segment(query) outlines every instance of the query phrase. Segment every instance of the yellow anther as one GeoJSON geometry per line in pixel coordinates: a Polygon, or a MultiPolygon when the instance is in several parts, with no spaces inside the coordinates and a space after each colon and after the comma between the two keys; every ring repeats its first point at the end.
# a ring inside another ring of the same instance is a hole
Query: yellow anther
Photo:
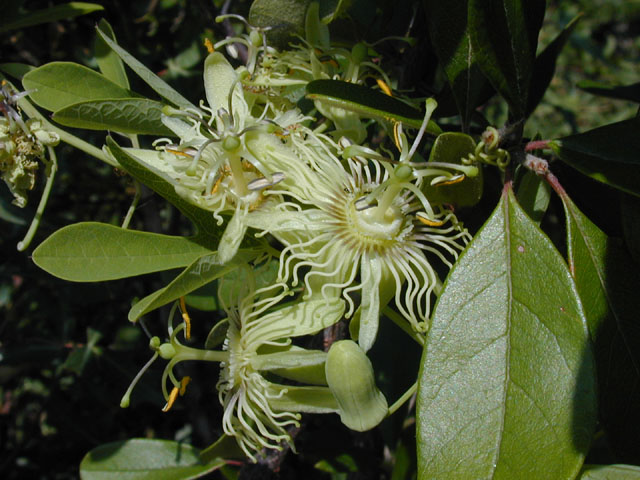
{"type": "Polygon", "coordinates": [[[210,39],[206,38],[205,37],[204,44],[209,54],[210,53],[214,53],[215,50],[213,45],[210,39]]]}
{"type": "Polygon", "coordinates": [[[183,396],[185,393],[187,385],[191,382],[191,378],[190,376],[187,376],[183,377],[180,383],[180,387],[179,390],[180,396],[183,396]]]}
{"type": "Polygon", "coordinates": [[[434,186],[444,186],[456,184],[464,180],[466,175],[462,174],[461,175],[457,175],[452,177],[448,180],[440,182],[439,182],[434,186]]]}
{"type": "Polygon", "coordinates": [[[179,156],[183,156],[185,157],[192,158],[193,156],[187,153],[177,150],[169,149],[165,149],[166,152],[172,153],[179,156]]]}
{"type": "Polygon", "coordinates": [[[400,140],[400,133],[401,123],[399,122],[394,122],[393,127],[394,142],[397,148],[400,153],[402,150],[400,140]]]}
{"type": "Polygon", "coordinates": [[[393,96],[391,88],[388,86],[384,80],[378,78],[376,81],[381,90],[387,95],[389,96],[393,96]]]}
{"type": "Polygon", "coordinates": [[[440,221],[436,221],[428,219],[425,215],[417,214],[416,217],[419,221],[428,226],[436,227],[441,226],[446,222],[440,221]]]}
{"type": "Polygon", "coordinates": [[[174,386],[169,396],[169,398],[166,404],[163,408],[162,411],[164,412],[168,412],[172,407],[180,391],[180,388],[174,386]]]}
{"type": "Polygon", "coordinates": [[[180,309],[182,313],[182,317],[185,324],[185,338],[188,340],[191,336],[191,321],[186,308],[185,296],[180,296],[179,301],[180,309]]]}

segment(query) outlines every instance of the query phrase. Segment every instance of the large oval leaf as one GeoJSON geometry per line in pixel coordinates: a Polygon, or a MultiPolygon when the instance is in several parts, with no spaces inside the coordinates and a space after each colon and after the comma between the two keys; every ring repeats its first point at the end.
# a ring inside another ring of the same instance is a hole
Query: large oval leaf
{"type": "Polygon", "coordinates": [[[499,205],[451,271],[435,309],[433,323],[427,335],[419,380],[417,411],[419,479],[571,479],[578,473],[591,439],[596,414],[593,364],[585,318],[573,281],[563,260],[551,243],[519,207],[510,188],[506,188],[499,205]]]}
{"type": "Polygon", "coordinates": [[[73,104],[88,100],[126,98],[131,97],[131,93],[108,79],[99,73],[81,65],[70,62],[52,62],[37,68],[24,75],[22,82],[25,90],[31,90],[30,97],[37,105],[51,111],[56,111],[73,104]]]}
{"type": "Polygon", "coordinates": [[[596,180],[637,196],[640,196],[640,137],[640,116],[635,118],[600,127],[583,133],[554,140],[549,144],[557,156],[563,161],[584,174],[596,180]]]}
{"type": "Polygon", "coordinates": [[[568,262],[578,290],[583,302],[591,335],[594,342],[594,351],[598,370],[600,414],[610,444],[616,452],[616,457],[626,461],[633,461],[640,457],[640,432],[637,427],[640,420],[640,411],[637,407],[640,402],[640,333],[637,326],[640,307],[640,278],[637,272],[637,266],[624,249],[583,215],[567,196],[562,195],[567,225],[568,262]]]}
{"type": "Polygon", "coordinates": [[[469,30],[474,57],[482,71],[496,89],[509,104],[511,114],[517,121],[525,116],[537,44],[538,34],[544,16],[545,0],[469,0],[468,10],[469,30]]]}
{"type": "Polygon", "coordinates": [[[124,229],[111,225],[94,222],[86,222],[67,226],[55,232],[34,250],[32,257],[36,265],[55,276],[69,281],[88,282],[118,279],[186,266],[198,258],[212,251],[188,238],[124,229]]]}
{"type": "Polygon", "coordinates": [[[471,44],[468,28],[468,0],[458,0],[444,2],[440,0],[424,0],[429,26],[430,37],[439,60],[444,70],[456,103],[462,119],[463,131],[466,131],[475,108],[486,100],[487,80],[482,74],[477,64],[471,44]]]}
{"type": "Polygon", "coordinates": [[[53,119],[58,123],[66,126],[94,130],[111,130],[124,133],[171,136],[175,135],[161,121],[161,113],[163,104],[154,100],[139,98],[123,98],[121,99],[111,99],[91,100],[73,104],[54,112],[53,119]]]}
{"type": "Polygon", "coordinates": [[[83,459],[80,465],[80,479],[85,480],[141,480],[145,479],[164,480],[182,480],[195,479],[224,465],[225,461],[217,458],[206,464],[199,459],[200,451],[192,446],[179,442],[162,440],[142,439],[131,439],[123,442],[115,442],[102,445],[89,452],[83,459]]]}

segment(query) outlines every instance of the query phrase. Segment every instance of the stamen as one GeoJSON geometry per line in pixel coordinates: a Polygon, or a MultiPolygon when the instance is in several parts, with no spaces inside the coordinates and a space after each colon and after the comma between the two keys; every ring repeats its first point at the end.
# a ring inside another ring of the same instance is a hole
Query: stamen
{"type": "Polygon", "coordinates": [[[185,394],[187,385],[191,382],[191,378],[190,376],[187,376],[183,377],[180,383],[180,387],[179,390],[180,396],[183,396],[185,394]]]}
{"type": "Polygon", "coordinates": [[[167,402],[163,408],[162,409],[163,412],[168,412],[172,407],[180,391],[180,388],[174,386],[170,394],[169,393],[169,398],[167,402]]]}
{"type": "Polygon", "coordinates": [[[181,296],[179,299],[180,308],[185,326],[185,337],[188,341],[191,336],[191,321],[188,313],[186,307],[185,297],[181,296]]]}
{"type": "Polygon", "coordinates": [[[209,54],[214,53],[215,50],[213,45],[210,39],[206,38],[205,38],[204,42],[204,46],[205,46],[209,54]]]}
{"type": "Polygon", "coordinates": [[[416,214],[416,218],[421,222],[426,225],[436,227],[444,225],[445,221],[438,221],[432,220],[426,217],[426,216],[423,212],[419,212],[416,214]]]}
{"type": "Polygon", "coordinates": [[[379,79],[376,79],[376,82],[380,88],[385,94],[389,96],[393,96],[391,89],[386,82],[382,79],[377,78],[379,79]]]}

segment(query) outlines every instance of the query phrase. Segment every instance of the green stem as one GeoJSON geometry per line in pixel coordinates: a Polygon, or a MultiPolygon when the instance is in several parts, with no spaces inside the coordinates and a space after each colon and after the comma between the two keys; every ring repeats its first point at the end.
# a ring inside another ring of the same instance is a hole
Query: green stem
{"type": "Polygon", "coordinates": [[[392,415],[396,411],[408,400],[414,395],[417,390],[417,380],[394,404],[389,407],[387,415],[388,416],[392,415]]]}
{"type": "Polygon", "coordinates": [[[418,334],[413,330],[405,319],[391,308],[387,306],[383,310],[383,314],[391,320],[406,333],[412,338],[423,348],[425,344],[425,340],[424,337],[418,334]]]}
{"type": "Polygon", "coordinates": [[[56,173],[58,168],[57,159],[54,149],[52,147],[48,147],[50,161],[47,162],[46,171],[47,180],[35,214],[30,226],[22,241],[18,242],[17,246],[17,250],[22,252],[28,248],[36,232],[48,200],[56,173]]]}
{"type": "Polygon", "coordinates": [[[136,191],[134,197],[126,215],[121,226],[123,229],[127,229],[133,214],[136,209],[138,204],[141,197],[142,192],[141,183],[134,179],[134,183],[136,191]]]}

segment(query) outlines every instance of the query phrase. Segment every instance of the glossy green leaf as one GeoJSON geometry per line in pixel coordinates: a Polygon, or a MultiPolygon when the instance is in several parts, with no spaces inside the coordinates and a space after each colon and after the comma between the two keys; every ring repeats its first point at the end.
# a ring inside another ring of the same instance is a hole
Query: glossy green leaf
{"type": "Polygon", "coordinates": [[[143,298],[130,309],[128,316],[129,320],[134,322],[147,313],[168,303],[188,294],[218,278],[223,276],[257,257],[261,252],[257,250],[245,250],[241,249],[231,262],[221,265],[218,261],[216,253],[204,255],[197,259],[192,263],[170,283],[165,287],[143,298]]]}
{"type": "Polygon", "coordinates": [[[543,51],[535,60],[532,81],[527,104],[526,115],[529,116],[535,109],[542,99],[553,77],[557,59],[582,15],[582,13],[572,19],[557,36],[543,51]]]}
{"type": "Polygon", "coordinates": [[[469,31],[474,58],[485,76],[509,104],[510,113],[515,121],[525,117],[534,65],[539,30],[544,16],[545,0],[468,0],[468,11],[469,31]]]}
{"type": "Polygon", "coordinates": [[[637,266],[624,249],[594,225],[565,194],[562,198],[567,224],[567,245],[569,266],[584,306],[591,335],[598,369],[600,413],[610,443],[615,449],[620,458],[634,459],[640,457],[640,433],[637,428],[640,417],[640,393],[636,387],[640,382],[640,332],[637,327],[640,308],[640,298],[637,294],[640,289],[640,279],[637,266]]]}
{"type": "Polygon", "coordinates": [[[522,177],[519,183],[516,195],[519,203],[527,215],[539,226],[548,208],[551,197],[551,190],[547,182],[543,181],[541,177],[531,170],[527,170],[522,177]]]}
{"type": "Polygon", "coordinates": [[[124,169],[133,177],[163,197],[181,211],[185,216],[191,220],[198,229],[197,234],[199,239],[209,245],[217,245],[217,240],[221,233],[221,228],[214,219],[212,213],[190,203],[185,200],[177,194],[172,184],[172,179],[167,175],[121,148],[111,137],[107,137],[106,142],[110,152],[124,169]]]}
{"type": "Polygon", "coordinates": [[[209,462],[219,458],[244,460],[246,456],[237,443],[235,438],[222,433],[218,440],[205,449],[200,452],[200,459],[204,462],[209,462]]]}
{"type": "Polygon", "coordinates": [[[435,308],[433,321],[427,336],[420,372],[417,404],[418,478],[423,479],[571,479],[577,474],[589,446],[596,419],[594,366],[583,309],[566,264],[549,240],[523,212],[507,186],[496,209],[451,270],[435,308]]]}
{"type": "Polygon", "coordinates": [[[112,225],[93,222],[86,222],[67,226],[55,232],[34,250],[32,257],[36,265],[55,276],[66,280],[84,282],[105,281],[187,266],[196,259],[211,252],[211,250],[195,242],[191,238],[170,236],[146,232],[123,229],[112,225]]]}
{"type": "Polygon", "coordinates": [[[200,451],[186,443],[164,440],[142,439],[130,439],[130,440],[115,442],[102,445],[90,451],[83,459],[80,465],[80,479],[85,480],[145,480],[153,478],[155,480],[185,480],[198,478],[222,466],[225,462],[220,459],[214,459],[209,463],[202,462],[199,457],[200,451]]]}
{"type": "MultiPolygon", "coordinates": [[[[353,112],[365,117],[383,120],[400,122],[410,127],[420,128],[424,118],[424,113],[397,99],[380,92],[361,85],[335,80],[314,80],[306,85],[306,98],[319,101],[325,104],[353,112]]],[[[436,135],[443,132],[435,122],[430,120],[427,127],[427,132],[436,135]]]]}
{"type": "Polygon", "coordinates": [[[123,133],[144,134],[163,136],[172,136],[173,132],[161,123],[161,112],[163,104],[154,100],[138,98],[123,98],[121,99],[113,99],[91,100],[73,104],[55,112],[52,118],[58,123],[65,126],[95,130],[110,130],[123,133]]]}
{"type": "Polygon", "coordinates": [[[607,125],[579,134],[553,140],[549,145],[557,156],[563,161],[577,170],[594,179],[634,195],[640,196],[640,140],[640,118],[636,117],[631,119],[607,125]]]}
{"type": "Polygon", "coordinates": [[[595,95],[611,98],[631,101],[633,102],[640,103],[640,82],[629,85],[623,86],[607,85],[590,80],[586,80],[578,83],[577,85],[579,88],[595,95]]]}
{"type": "MultiPolygon", "coordinates": [[[[118,56],[104,41],[101,36],[96,35],[94,46],[94,54],[100,70],[105,77],[122,87],[126,89],[130,88],[129,82],[125,71],[123,62],[118,56]]],[[[101,19],[98,24],[98,28],[111,39],[116,43],[116,37],[110,24],[105,19],[101,19]]]]}
{"type": "MultiPolygon", "coordinates": [[[[478,203],[482,195],[483,189],[483,173],[481,167],[476,177],[467,177],[459,183],[448,185],[440,185],[432,186],[425,182],[423,190],[429,201],[434,204],[443,203],[451,204],[460,207],[472,206],[478,203]]],[[[476,145],[475,141],[468,135],[458,132],[445,132],[437,137],[431,150],[429,162],[436,162],[451,163],[461,165],[462,159],[467,157],[474,152],[476,145]]]]}
{"type": "Polygon", "coordinates": [[[311,0],[254,0],[251,5],[248,18],[250,24],[260,27],[272,27],[272,31],[268,33],[270,43],[283,47],[291,40],[291,35],[297,35],[304,36],[304,30],[306,10],[311,0]]]}
{"type": "Polygon", "coordinates": [[[4,23],[0,25],[0,32],[24,28],[45,23],[54,22],[59,20],[66,19],[88,14],[96,11],[103,10],[102,6],[94,3],[78,2],[70,2],[68,3],[29,12],[16,18],[12,18],[8,23],[4,23]]]}
{"type": "Polygon", "coordinates": [[[89,100],[127,98],[131,97],[131,93],[127,90],[114,83],[99,73],[81,65],[70,62],[52,62],[37,68],[24,75],[22,82],[25,90],[33,90],[29,96],[39,106],[51,111],[56,111],[73,104],[89,100]]]}
{"type": "MultiPolygon", "coordinates": [[[[121,47],[98,27],[97,32],[101,38],[122,60],[126,64],[146,83],[163,98],[179,107],[193,109],[197,110],[197,107],[170,86],[138,60],[121,47]]],[[[101,98],[111,98],[107,96],[101,98]]]]}
{"type": "Polygon", "coordinates": [[[440,63],[444,70],[456,103],[462,119],[463,131],[467,130],[473,111],[485,100],[485,96],[487,80],[482,74],[475,59],[469,35],[467,18],[468,12],[468,0],[457,0],[445,2],[438,0],[424,0],[431,40],[440,63]]]}
{"type": "Polygon", "coordinates": [[[585,465],[576,480],[640,480],[640,467],[633,465],[614,464],[612,465],[585,465]]]}
{"type": "Polygon", "coordinates": [[[15,78],[20,79],[27,73],[37,68],[31,65],[19,63],[0,63],[0,71],[10,76],[15,78]]]}

